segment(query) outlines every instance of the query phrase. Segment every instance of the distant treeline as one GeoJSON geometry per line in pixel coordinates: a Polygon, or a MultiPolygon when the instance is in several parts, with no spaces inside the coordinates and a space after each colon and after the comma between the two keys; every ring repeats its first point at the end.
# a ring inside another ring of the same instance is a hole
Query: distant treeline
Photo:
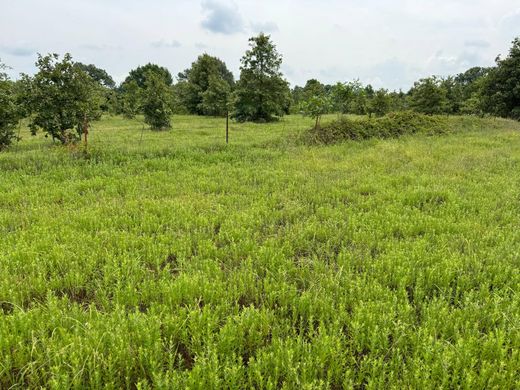
{"type": "Polygon", "coordinates": [[[506,58],[497,57],[495,66],[487,68],[476,67],[455,76],[425,78],[417,81],[408,92],[373,88],[358,81],[339,82],[334,85],[325,85],[315,79],[308,80],[304,87],[296,86],[291,89],[280,69],[282,58],[268,35],[262,34],[249,39],[249,48],[241,59],[240,77],[237,81],[222,60],[208,54],[199,56],[190,68],[178,73],[176,81],[167,68],[151,63],[133,69],[121,84],[117,85],[108,73],[94,65],[74,62],[68,53],[61,58],[55,54],[39,55],[37,62],[38,71],[34,76],[24,75],[17,81],[10,81],[4,71],[5,66],[0,63],[0,150],[16,139],[14,128],[21,118],[28,118],[32,132],[42,130],[53,138],[65,143],[87,134],[90,122],[99,118],[103,112],[122,115],[131,118],[141,113],[152,129],[170,128],[171,113],[216,116],[229,115],[239,121],[265,122],[274,120],[288,113],[301,113],[315,118],[318,127],[321,115],[327,113],[344,113],[373,116],[382,116],[389,112],[411,110],[426,114],[453,114],[492,115],[520,120],[520,38],[515,39],[506,58]]]}

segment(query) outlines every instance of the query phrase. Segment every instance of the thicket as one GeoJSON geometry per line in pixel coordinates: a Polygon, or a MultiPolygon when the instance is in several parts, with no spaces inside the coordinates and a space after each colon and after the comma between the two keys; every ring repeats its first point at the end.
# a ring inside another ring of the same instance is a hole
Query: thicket
{"type": "Polygon", "coordinates": [[[390,138],[410,134],[421,133],[433,135],[434,134],[442,134],[449,131],[449,126],[445,117],[437,116],[431,116],[410,111],[405,111],[387,114],[385,117],[373,118],[366,117],[357,119],[351,119],[346,117],[342,117],[323,126],[316,126],[308,131],[304,136],[306,142],[310,144],[331,144],[346,140],[360,140],[372,138],[390,138]]]}

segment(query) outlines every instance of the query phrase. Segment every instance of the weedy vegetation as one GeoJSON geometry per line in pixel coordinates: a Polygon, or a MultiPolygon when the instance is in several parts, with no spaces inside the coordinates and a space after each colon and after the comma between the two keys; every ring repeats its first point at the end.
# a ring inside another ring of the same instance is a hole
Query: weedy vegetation
{"type": "Polygon", "coordinates": [[[323,117],[321,126],[309,131],[315,121],[291,115],[271,124],[232,123],[229,146],[224,144],[223,119],[176,115],[171,121],[172,129],[163,132],[143,131],[141,116],[131,119],[108,116],[90,126],[88,154],[74,152],[22,127],[23,140],[0,154],[0,388],[260,388],[351,388],[355,389],[408,388],[484,388],[511,389],[520,387],[520,272],[520,123],[502,119],[430,117],[404,113],[378,119],[323,117]],[[312,134],[322,145],[305,142],[312,134]]]}

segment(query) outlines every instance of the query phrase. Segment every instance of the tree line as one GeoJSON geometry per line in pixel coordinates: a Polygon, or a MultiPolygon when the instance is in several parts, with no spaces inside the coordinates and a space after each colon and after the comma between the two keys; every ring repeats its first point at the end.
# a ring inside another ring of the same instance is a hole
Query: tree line
{"type": "Polygon", "coordinates": [[[376,89],[357,80],[326,85],[315,79],[309,80],[303,87],[297,86],[291,89],[281,71],[282,57],[269,36],[262,33],[249,39],[249,48],[241,59],[240,76],[237,81],[222,59],[203,53],[189,68],[177,74],[176,83],[168,68],[149,63],[131,70],[125,80],[118,85],[106,71],[94,65],[75,62],[69,53],[60,58],[57,54],[39,55],[36,64],[38,70],[32,77],[23,73],[18,81],[12,81],[7,77],[5,64],[0,63],[0,151],[17,139],[15,128],[21,118],[27,118],[32,132],[43,131],[55,140],[66,143],[86,137],[91,122],[100,118],[103,113],[123,115],[129,119],[141,114],[152,129],[169,129],[172,113],[214,116],[229,115],[238,121],[270,122],[290,113],[300,113],[313,117],[318,127],[322,114],[335,113],[381,116],[393,111],[411,110],[426,114],[448,114],[492,115],[520,120],[520,38],[514,39],[507,58],[496,58],[496,65],[488,68],[474,67],[461,74],[442,78],[434,76],[418,80],[408,92],[376,89]]]}

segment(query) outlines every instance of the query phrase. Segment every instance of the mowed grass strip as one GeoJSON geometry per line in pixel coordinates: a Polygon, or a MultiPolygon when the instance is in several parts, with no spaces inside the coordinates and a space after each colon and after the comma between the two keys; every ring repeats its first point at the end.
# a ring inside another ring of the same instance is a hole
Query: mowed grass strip
{"type": "Polygon", "coordinates": [[[93,126],[89,159],[40,137],[30,138],[26,129],[21,129],[25,140],[0,156],[0,388],[273,388],[519,388],[520,370],[520,124],[501,119],[448,118],[454,130],[446,135],[416,135],[384,140],[349,141],[330,146],[306,146],[297,141],[312,122],[292,115],[275,124],[231,124],[230,145],[225,146],[224,120],[175,116],[171,132],[151,132],[135,121],[108,116],[93,126]]]}

